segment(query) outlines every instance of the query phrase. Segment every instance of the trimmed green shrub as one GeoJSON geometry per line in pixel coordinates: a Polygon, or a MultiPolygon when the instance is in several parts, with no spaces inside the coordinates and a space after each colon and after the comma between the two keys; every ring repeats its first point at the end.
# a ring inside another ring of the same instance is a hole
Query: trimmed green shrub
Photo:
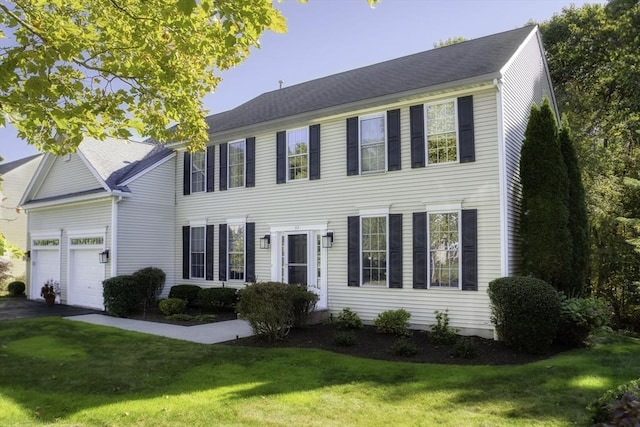
{"type": "Polygon", "coordinates": [[[576,346],[584,345],[590,334],[594,332],[597,328],[608,325],[611,317],[611,310],[604,301],[593,297],[583,298],[568,298],[561,296],[561,312],[560,319],[556,336],[556,342],[576,346]]]}
{"type": "Polygon", "coordinates": [[[285,337],[292,325],[303,326],[307,324],[309,313],[313,308],[318,298],[313,292],[308,291],[303,287],[276,282],[258,282],[239,291],[239,300],[237,306],[237,311],[239,315],[250,323],[255,334],[260,335],[272,342],[285,337]]]}
{"type": "Polygon", "coordinates": [[[388,310],[381,313],[374,319],[374,324],[377,328],[377,332],[391,334],[399,336],[405,336],[410,334],[409,329],[409,321],[411,314],[403,308],[396,310],[388,310]]]}
{"type": "Polygon", "coordinates": [[[7,290],[10,296],[19,296],[24,294],[25,292],[26,286],[24,282],[18,281],[14,281],[10,283],[9,283],[7,287],[7,290]]]}
{"type": "Polygon", "coordinates": [[[353,330],[346,330],[344,331],[337,332],[334,338],[334,344],[337,346],[345,347],[349,346],[353,346],[355,344],[356,338],[353,330]]]}
{"type": "Polygon", "coordinates": [[[592,425],[628,425],[633,426],[640,422],[640,379],[636,379],[613,389],[609,390],[586,407],[590,414],[590,420],[592,425]],[[630,423],[620,423],[622,419],[630,423]],[[635,419],[633,412],[633,406],[635,406],[635,419]],[[620,418],[621,416],[628,417],[628,418],[620,418]]]}
{"type": "Polygon", "coordinates": [[[168,298],[170,299],[161,300],[159,304],[159,308],[163,314],[168,315],[166,316],[184,313],[186,309],[187,305],[187,301],[183,299],[177,298],[168,298]]]}
{"type": "Polygon", "coordinates": [[[363,329],[364,325],[358,314],[353,311],[349,308],[343,308],[343,309],[336,318],[335,321],[336,328],[340,330],[348,330],[363,329]]]}
{"type": "Polygon", "coordinates": [[[121,317],[124,317],[137,311],[141,302],[144,297],[141,293],[136,281],[131,275],[123,275],[110,278],[103,281],[103,294],[105,309],[110,314],[121,317]]]}
{"type": "Polygon", "coordinates": [[[183,284],[181,285],[175,285],[171,287],[169,294],[169,298],[177,298],[186,300],[190,304],[197,300],[198,294],[202,288],[199,285],[183,284]]]}
{"type": "Polygon", "coordinates": [[[436,317],[436,324],[431,327],[430,333],[430,337],[431,341],[435,344],[451,344],[455,343],[458,337],[456,329],[449,327],[448,309],[443,312],[435,311],[436,317]]]}
{"type": "Polygon", "coordinates": [[[305,287],[297,285],[288,285],[287,290],[292,317],[292,325],[299,328],[308,326],[309,317],[319,298],[317,294],[307,290],[305,287]]]}
{"type": "Polygon", "coordinates": [[[451,353],[453,357],[457,358],[461,358],[472,359],[477,357],[479,352],[477,344],[469,337],[458,337],[458,339],[456,340],[451,353]]]}
{"type": "Polygon", "coordinates": [[[145,303],[149,306],[155,304],[161,293],[166,279],[166,274],[161,269],[153,267],[147,267],[137,271],[132,275],[141,289],[141,292],[144,296],[145,303]]]}
{"type": "Polygon", "coordinates": [[[223,287],[219,287],[215,288],[202,288],[198,293],[197,299],[204,309],[218,311],[231,311],[234,309],[238,299],[238,294],[236,289],[223,287]]]}
{"type": "Polygon", "coordinates": [[[530,353],[539,353],[548,349],[555,336],[560,317],[560,297],[557,291],[550,285],[542,280],[531,277],[506,277],[496,279],[490,282],[488,291],[492,304],[492,320],[495,325],[499,339],[511,348],[530,353]]]}
{"type": "Polygon", "coordinates": [[[416,345],[408,339],[403,337],[395,341],[393,345],[390,348],[392,353],[397,356],[409,357],[417,355],[418,350],[416,345]]]}

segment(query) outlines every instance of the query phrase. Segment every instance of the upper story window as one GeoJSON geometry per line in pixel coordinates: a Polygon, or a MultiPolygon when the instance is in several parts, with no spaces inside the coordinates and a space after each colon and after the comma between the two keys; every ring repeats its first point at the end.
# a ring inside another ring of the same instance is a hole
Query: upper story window
{"type": "Polygon", "coordinates": [[[190,278],[205,278],[205,226],[190,227],[190,278]]]}
{"type": "Polygon", "coordinates": [[[206,174],[206,157],[205,152],[193,152],[191,155],[191,192],[205,192],[206,174]]]}
{"type": "Polygon", "coordinates": [[[227,241],[228,276],[228,280],[232,280],[245,281],[245,224],[229,224],[227,231],[227,241]]]}
{"type": "Polygon", "coordinates": [[[460,231],[459,212],[446,212],[442,213],[428,213],[429,267],[429,286],[443,288],[459,288],[460,282],[460,260],[459,241],[460,231]]]}
{"type": "Polygon", "coordinates": [[[364,285],[383,286],[387,286],[387,216],[377,216],[373,217],[361,217],[361,234],[362,262],[361,283],[364,285]]]}
{"type": "Polygon", "coordinates": [[[427,156],[428,163],[433,164],[437,163],[456,162],[458,158],[458,143],[456,117],[457,117],[455,99],[443,102],[425,105],[426,124],[427,156]]]}
{"type": "Polygon", "coordinates": [[[363,174],[367,173],[384,172],[386,169],[386,131],[385,114],[378,114],[376,115],[360,117],[359,122],[360,150],[360,167],[363,174]]]}
{"type": "Polygon", "coordinates": [[[307,128],[302,128],[298,129],[287,131],[287,172],[288,170],[287,180],[289,181],[308,178],[309,133],[307,128]]]}
{"type": "Polygon", "coordinates": [[[228,162],[229,184],[229,188],[241,187],[245,187],[245,167],[246,147],[245,140],[231,142],[228,146],[228,162]]]}

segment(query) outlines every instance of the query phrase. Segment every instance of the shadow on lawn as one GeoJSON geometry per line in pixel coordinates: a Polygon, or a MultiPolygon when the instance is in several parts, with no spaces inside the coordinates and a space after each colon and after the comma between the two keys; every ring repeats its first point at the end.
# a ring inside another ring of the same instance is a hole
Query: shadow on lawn
{"type": "Polygon", "coordinates": [[[320,350],[274,349],[202,345],[52,318],[0,322],[0,388],[2,395],[20,405],[36,421],[53,422],[85,409],[121,402],[184,394],[229,387],[223,398],[229,400],[276,395],[364,383],[373,390],[381,388],[384,396],[379,405],[395,404],[424,398],[425,393],[437,392],[451,394],[444,402],[427,402],[433,409],[440,405],[442,411],[470,410],[485,405],[508,403],[507,407],[497,406],[491,410],[511,419],[548,419],[570,422],[585,416],[584,407],[604,390],[637,376],[640,363],[639,340],[621,339],[616,346],[574,351],[546,360],[522,366],[468,366],[397,363],[363,359],[339,355],[320,350]]]}

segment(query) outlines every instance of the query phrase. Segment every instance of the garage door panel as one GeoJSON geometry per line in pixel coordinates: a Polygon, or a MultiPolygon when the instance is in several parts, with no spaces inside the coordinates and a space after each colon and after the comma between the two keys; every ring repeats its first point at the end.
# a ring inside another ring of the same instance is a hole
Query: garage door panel
{"type": "Polygon", "coordinates": [[[75,249],[70,251],[69,270],[69,281],[68,298],[69,304],[82,306],[100,309],[104,309],[103,298],[103,287],[102,282],[105,277],[105,265],[99,263],[98,256],[98,251],[94,249],[75,249]]]}
{"type": "Polygon", "coordinates": [[[59,254],[59,250],[32,250],[31,260],[31,275],[30,298],[33,299],[43,299],[40,295],[40,290],[46,281],[51,279],[60,282],[59,254]]]}

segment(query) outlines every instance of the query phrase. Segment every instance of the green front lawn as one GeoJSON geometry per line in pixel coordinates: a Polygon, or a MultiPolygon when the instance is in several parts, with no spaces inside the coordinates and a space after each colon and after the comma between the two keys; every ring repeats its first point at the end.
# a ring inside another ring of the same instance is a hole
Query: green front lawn
{"type": "Polygon", "coordinates": [[[0,321],[0,425],[36,425],[40,424],[169,426],[232,425],[402,426],[411,425],[491,426],[574,425],[584,421],[586,405],[607,389],[640,376],[640,340],[617,337],[595,348],[570,352],[544,361],[523,366],[481,367],[395,363],[354,358],[317,350],[253,348],[199,345],[55,318],[0,321]]]}

